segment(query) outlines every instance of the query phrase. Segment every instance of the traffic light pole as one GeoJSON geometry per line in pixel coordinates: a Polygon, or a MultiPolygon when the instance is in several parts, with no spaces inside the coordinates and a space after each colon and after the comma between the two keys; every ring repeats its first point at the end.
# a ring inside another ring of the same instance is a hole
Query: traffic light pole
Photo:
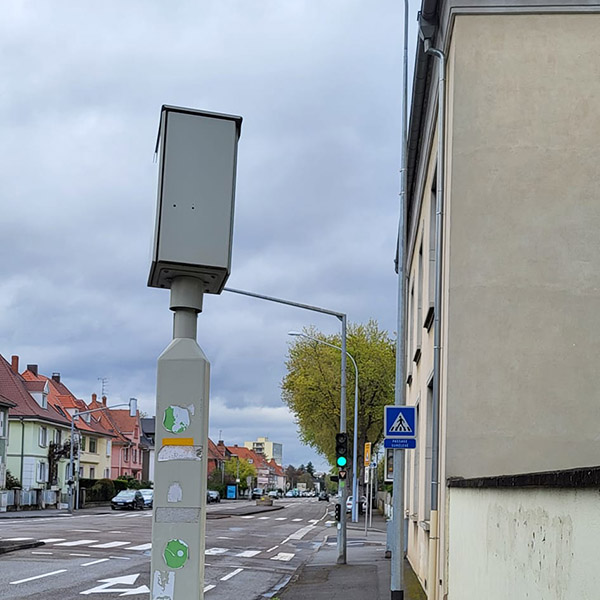
{"type": "MultiPolygon", "coordinates": [[[[347,560],[347,514],[346,510],[347,490],[346,480],[338,479],[338,490],[340,494],[341,511],[340,520],[337,526],[337,549],[338,551],[337,564],[346,564],[347,560]]],[[[346,365],[347,359],[346,336],[346,315],[341,318],[342,324],[341,374],[341,391],[340,414],[340,433],[347,433],[346,425],[347,421],[346,412],[346,365]]]]}

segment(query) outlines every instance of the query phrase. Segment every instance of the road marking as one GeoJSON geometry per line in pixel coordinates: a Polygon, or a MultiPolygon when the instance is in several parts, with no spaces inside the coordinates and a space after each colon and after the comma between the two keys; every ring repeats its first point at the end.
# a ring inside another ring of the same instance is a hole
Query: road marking
{"type": "Polygon", "coordinates": [[[217,586],[215,585],[209,585],[205,587],[203,591],[205,593],[215,588],[217,586]]]}
{"type": "Polygon", "coordinates": [[[296,519],[292,519],[292,522],[300,522],[304,519],[298,518],[294,518],[296,519]]]}
{"type": "Polygon", "coordinates": [[[280,546],[278,545],[275,546],[267,550],[266,552],[269,553],[273,551],[280,546]]]}
{"type": "Polygon", "coordinates": [[[255,550],[249,550],[236,554],[237,557],[250,558],[255,556],[261,553],[261,551],[255,550]]]}
{"type": "Polygon", "coordinates": [[[92,545],[91,547],[94,548],[112,548],[127,545],[131,542],[121,541],[112,541],[114,542],[109,542],[101,544],[92,545]]]}
{"type": "Polygon", "coordinates": [[[110,531],[107,533],[114,534],[121,534],[124,532],[120,531],[110,531]]]}
{"type": "Polygon", "coordinates": [[[95,587],[84,591],[80,592],[81,595],[87,595],[95,593],[120,593],[120,596],[136,595],[150,593],[150,589],[145,585],[138,586],[137,588],[118,588],[112,587],[119,584],[134,585],[140,574],[133,574],[124,576],[104,579],[98,581],[101,585],[95,587]]]}
{"type": "Polygon", "coordinates": [[[77,532],[89,532],[96,533],[101,531],[102,530],[94,529],[72,529],[68,531],[77,532]]]}
{"type": "Polygon", "coordinates": [[[125,548],[127,550],[148,550],[152,548],[152,543],[145,543],[147,544],[142,544],[137,546],[133,546],[125,548]]]}
{"type": "Polygon", "coordinates": [[[126,560],[131,560],[131,558],[129,557],[111,556],[110,557],[111,559],[126,560]]]}
{"type": "Polygon", "coordinates": [[[225,536],[220,536],[216,539],[221,539],[232,540],[236,538],[233,538],[225,536]]]}
{"type": "Polygon", "coordinates": [[[284,561],[286,562],[292,560],[295,555],[295,554],[291,553],[287,553],[281,552],[276,555],[277,556],[271,557],[271,560],[284,561]]]}
{"type": "Polygon", "coordinates": [[[253,515],[245,515],[247,516],[243,516],[240,518],[245,519],[252,519],[256,517],[253,515]]]}
{"type": "Polygon", "coordinates": [[[205,550],[205,554],[208,555],[218,555],[226,553],[229,549],[214,547],[216,548],[212,548],[205,550]]]}
{"type": "Polygon", "coordinates": [[[69,556],[85,557],[89,557],[91,556],[90,554],[78,553],[70,553],[69,556]]]}
{"type": "Polygon", "coordinates": [[[312,523],[315,524],[319,522],[319,520],[312,519],[308,521],[310,522],[308,523],[312,523]]]}
{"type": "Polygon", "coordinates": [[[24,579],[11,582],[8,582],[12,585],[23,583],[54,575],[65,572],[68,570],[66,569],[61,569],[59,570],[39,575],[24,579]]]}
{"type": "Polygon", "coordinates": [[[45,539],[39,540],[45,543],[52,543],[61,542],[66,540],[66,538],[47,538],[49,539],[45,539]]]}
{"type": "Polygon", "coordinates": [[[31,540],[35,538],[27,537],[18,537],[14,538],[3,538],[3,541],[22,541],[31,540]]]}
{"type": "Polygon", "coordinates": [[[279,517],[274,520],[280,521],[287,520],[287,518],[285,517],[279,517]]]}
{"type": "Polygon", "coordinates": [[[242,568],[238,568],[236,569],[227,575],[226,575],[219,580],[223,581],[226,581],[230,579],[236,575],[243,571],[243,569],[242,568]]]}
{"type": "Polygon", "coordinates": [[[85,540],[79,540],[67,542],[57,543],[54,545],[61,546],[72,546],[87,545],[92,544],[98,542],[98,540],[89,539],[89,540],[83,539],[85,540]]]}
{"type": "Polygon", "coordinates": [[[264,517],[259,517],[259,520],[267,520],[271,518],[267,516],[262,516],[264,517]]]}
{"type": "Polygon", "coordinates": [[[81,564],[80,566],[84,567],[108,561],[111,559],[107,558],[101,558],[103,559],[98,559],[93,561],[81,564]]]}
{"type": "Polygon", "coordinates": [[[49,555],[51,555],[54,553],[47,551],[32,551],[31,554],[49,555]]]}

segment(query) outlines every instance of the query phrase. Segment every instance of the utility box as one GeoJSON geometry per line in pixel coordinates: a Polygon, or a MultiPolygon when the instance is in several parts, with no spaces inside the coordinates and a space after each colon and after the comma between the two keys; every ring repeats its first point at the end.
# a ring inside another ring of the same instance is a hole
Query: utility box
{"type": "Polygon", "coordinates": [[[242,117],[171,106],[163,105],[157,143],[159,167],[157,210],[152,263],[148,283],[149,287],[170,288],[173,279],[182,275],[202,280],[205,293],[220,294],[230,273],[233,227],[237,150],[242,121],[242,117]]]}

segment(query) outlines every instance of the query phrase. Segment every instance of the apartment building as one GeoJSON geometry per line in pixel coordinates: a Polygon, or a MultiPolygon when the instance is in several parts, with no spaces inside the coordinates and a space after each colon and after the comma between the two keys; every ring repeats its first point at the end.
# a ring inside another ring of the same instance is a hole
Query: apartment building
{"type": "Polygon", "coordinates": [[[596,596],[600,580],[593,549],[600,534],[600,522],[596,517],[600,466],[599,442],[600,402],[596,363],[600,348],[600,320],[596,317],[600,294],[600,202],[598,198],[600,144],[600,5],[596,2],[445,0],[422,0],[408,138],[407,303],[406,400],[418,409],[418,448],[406,452],[405,504],[408,521],[408,558],[431,600],[494,600],[507,597],[571,600],[596,596]],[[440,340],[438,377],[434,373],[436,326],[440,340]],[[440,301],[435,304],[436,268],[441,267],[440,301]],[[445,80],[445,94],[440,98],[440,74],[445,80]],[[440,107],[446,120],[440,132],[440,107]],[[443,55],[428,52],[429,46],[442,51],[443,55]]]}
{"type": "Polygon", "coordinates": [[[256,441],[245,441],[244,446],[253,451],[264,456],[267,461],[274,460],[277,464],[282,465],[283,448],[283,444],[271,441],[266,437],[258,437],[256,441]]]}

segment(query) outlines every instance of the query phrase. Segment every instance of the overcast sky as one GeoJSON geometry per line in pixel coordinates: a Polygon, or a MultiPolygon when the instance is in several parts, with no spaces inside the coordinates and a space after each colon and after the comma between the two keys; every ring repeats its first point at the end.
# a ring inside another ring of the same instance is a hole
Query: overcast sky
{"type": "MultiPolygon", "coordinates": [[[[47,376],[57,371],[74,394],[86,400],[105,386],[111,404],[136,396],[143,411],[154,414],[156,360],[173,335],[168,291],[147,288],[155,213],[157,168],[152,158],[162,103],[240,115],[244,118],[239,148],[232,271],[227,286],[346,312],[351,323],[374,319],[394,336],[396,315],[396,280],[393,267],[398,213],[403,5],[399,0],[303,0],[176,1],[144,0],[81,2],[77,0],[44,2],[12,0],[4,3],[0,31],[0,195],[2,206],[0,222],[0,352],[6,359],[19,354],[22,368],[33,362],[47,376]]],[[[197,338],[211,363],[210,437],[234,444],[264,436],[284,444],[284,463],[326,465],[322,458],[299,442],[293,417],[281,401],[280,388],[291,331],[312,325],[326,333],[340,332],[339,321],[333,317],[230,294],[205,297],[197,338]]],[[[412,2],[410,21],[416,18],[417,2],[412,2]]]]}

